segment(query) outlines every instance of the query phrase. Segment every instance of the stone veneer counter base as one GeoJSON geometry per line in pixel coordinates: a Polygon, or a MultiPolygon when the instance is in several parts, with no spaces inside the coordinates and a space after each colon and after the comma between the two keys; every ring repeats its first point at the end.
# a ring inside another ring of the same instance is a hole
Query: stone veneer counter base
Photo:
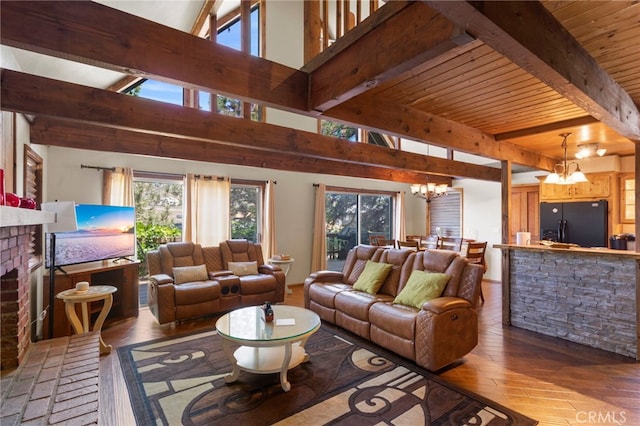
{"type": "Polygon", "coordinates": [[[638,273],[640,262],[640,253],[619,250],[574,248],[570,249],[551,248],[539,245],[493,245],[503,251],[503,323],[554,337],[560,338],[629,357],[639,359],[639,316],[638,312],[640,287],[638,273]]]}

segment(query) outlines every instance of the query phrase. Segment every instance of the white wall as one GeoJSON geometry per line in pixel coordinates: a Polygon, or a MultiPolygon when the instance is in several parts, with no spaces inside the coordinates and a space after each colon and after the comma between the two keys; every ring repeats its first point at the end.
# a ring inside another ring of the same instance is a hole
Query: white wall
{"type": "Polygon", "coordinates": [[[493,248],[493,244],[500,244],[502,240],[501,203],[501,184],[497,182],[490,182],[471,179],[459,179],[454,181],[454,187],[463,189],[463,237],[474,239],[478,241],[487,241],[487,251],[485,255],[487,268],[484,278],[490,280],[501,281],[501,250],[493,248]]]}
{"type": "MultiPolygon", "coordinates": [[[[102,204],[102,173],[92,169],[82,169],[81,165],[108,167],[131,167],[135,170],[184,174],[188,172],[231,177],[232,179],[269,180],[276,180],[276,231],[277,251],[292,255],[297,261],[292,265],[288,278],[289,283],[302,283],[310,271],[314,200],[315,191],[313,183],[324,183],[330,186],[383,190],[396,192],[409,190],[408,184],[336,176],[280,171],[259,168],[201,162],[156,158],[133,155],[54,147],[48,147],[49,164],[46,170],[46,182],[49,196],[46,201],[73,201],[77,203],[102,204]]],[[[406,224],[408,234],[424,234],[424,216],[423,201],[407,196],[407,207],[406,224]]]]}

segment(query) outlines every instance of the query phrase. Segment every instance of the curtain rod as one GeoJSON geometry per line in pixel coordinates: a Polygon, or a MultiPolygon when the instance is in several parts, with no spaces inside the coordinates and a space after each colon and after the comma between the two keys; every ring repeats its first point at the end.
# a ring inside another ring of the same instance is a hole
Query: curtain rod
{"type": "MultiPolygon", "coordinates": [[[[353,193],[372,194],[376,195],[380,194],[382,195],[395,193],[398,194],[402,191],[396,191],[376,190],[361,188],[354,188],[334,186],[326,186],[326,191],[347,192],[353,193]]],[[[320,184],[316,183],[313,183],[313,187],[319,187],[320,184]]]]}
{"type": "Polygon", "coordinates": [[[81,169],[87,168],[88,169],[92,169],[100,171],[105,170],[114,171],[117,169],[114,167],[106,167],[96,166],[92,166],[81,164],[81,169]]]}
{"type": "MultiPolygon", "coordinates": [[[[157,177],[174,178],[178,178],[182,179],[185,175],[181,174],[177,174],[158,172],[141,171],[137,170],[133,170],[134,175],[137,174],[143,177],[157,177]]],[[[81,164],[81,169],[92,169],[100,171],[105,170],[112,171],[116,171],[116,167],[111,167],[93,166],[81,164]]],[[[211,179],[213,176],[208,176],[197,174],[193,176],[196,178],[211,179]]],[[[240,179],[227,178],[231,181],[235,180],[240,182],[244,180],[240,179]]],[[[224,177],[216,177],[220,181],[227,179],[224,177]]],[[[277,181],[273,181],[274,184],[277,184],[277,181]]]]}
{"type": "Polygon", "coordinates": [[[216,176],[202,175],[196,174],[195,173],[194,178],[199,179],[210,180],[214,178],[215,177],[217,181],[223,181],[227,179],[232,180],[229,178],[220,176],[216,176]]]}

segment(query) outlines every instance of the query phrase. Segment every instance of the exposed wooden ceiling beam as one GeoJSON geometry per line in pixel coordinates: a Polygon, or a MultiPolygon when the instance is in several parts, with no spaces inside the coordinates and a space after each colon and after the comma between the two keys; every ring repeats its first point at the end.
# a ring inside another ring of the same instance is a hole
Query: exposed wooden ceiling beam
{"type": "Polygon", "coordinates": [[[576,118],[547,124],[539,126],[502,133],[494,135],[495,139],[499,141],[529,136],[552,131],[565,129],[569,127],[573,127],[596,123],[599,121],[592,116],[585,116],[576,118]]]}
{"type": "Polygon", "coordinates": [[[395,129],[392,135],[423,141],[431,142],[435,145],[448,146],[456,150],[472,154],[480,154],[485,157],[497,159],[510,158],[514,163],[544,170],[552,170],[558,159],[536,153],[506,142],[497,142],[493,136],[455,122],[408,107],[377,102],[366,97],[360,97],[338,106],[328,111],[323,115],[349,123],[355,123],[373,130],[386,129],[395,129]]]}
{"type": "Polygon", "coordinates": [[[140,77],[156,79],[189,88],[226,95],[248,101],[254,101],[295,112],[307,111],[307,76],[304,72],[235,50],[186,33],[92,2],[62,1],[48,2],[29,1],[25,2],[1,1],[0,6],[2,21],[0,36],[3,44],[40,53],[72,60],[140,77]]]}
{"type": "Polygon", "coordinates": [[[428,5],[437,10],[481,40],[573,102],[591,115],[634,142],[640,142],[640,112],[631,98],[613,78],[607,74],[589,54],[539,1],[514,1],[506,2],[484,1],[436,1],[424,0],[428,5]]]}
{"type": "MultiPolygon", "coordinates": [[[[91,2],[11,2],[1,1],[0,6],[3,22],[0,35],[3,44],[142,76],[175,83],[190,88],[223,94],[303,114],[310,114],[307,108],[307,77],[304,72],[236,51],[161,25],[91,2]]],[[[470,152],[477,155],[484,155],[484,148],[480,145],[475,146],[477,138],[465,140],[470,152]]],[[[389,126],[379,131],[397,134],[403,134],[402,124],[388,121],[389,126]]],[[[440,139],[432,144],[455,149],[459,140],[450,138],[448,142],[440,139]]],[[[529,157],[525,150],[514,155],[515,163],[529,157]]],[[[497,146],[496,151],[512,152],[512,148],[497,146]]],[[[539,167],[537,163],[525,163],[526,167],[539,167]]],[[[375,13],[381,12],[392,5],[388,4],[375,13]]]]}
{"type": "MultiPolygon", "coordinates": [[[[190,33],[197,36],[204,36],[201,33],[207,22],[211,13],[215,13],[222,4],[223,0],[205,0],[195,20],[190,33]]],[[[117,82],[108,87],[107,90],[118,91],[122,91],[126,89],[142,79],[143,77],[127,75],[122,78],[117,82]]]]}
{"type": "Polygon", "coordinates": [[[340,161],[303,157],[288,153],[267,153],[263,151],[238,147],[230,149],[225,145],[216,142],[146,133],[86,123],[75,122],[40,116],[35,121],[31,128],[31,143],[72,148],[153,156],[263,168],[309,173],[317,173],[365,178],[408,183],[430,182],[451,184],[452,179],[428,174],[387,168],[345,163],[340,161]]]}
{"type": "Polygon", "coordinates": [[[276,153],[294,153],[301,156],[319,159],[331,159],[349,163],[450,176],[462,176],[485,180],[499,180],[499,170],[477,165],[425,156],[321,135],[264,123],[241,119],[136,97],[40,77],[9,70],[1,70],[1,80],[0,105],[2,109],[18,112],[66,119],[157,134],[216,142],[232,147],[241,147],[276,153]]]}
{"type": "Polygon", "coordinates": [[[389,8],[384,7],[344,36],[337,40],[331,48],[320,54],[320,58],[302,69],[310,73],[310,104],[309,109],[321,112],[413,69],[418,66],[434,60],[441,61],[458,55],[459,48],[473,40],[464,30],[456,26],[443,16],[419,2],[392,2],[389,8]],[[381,21],[378,15],[384,16],[385,20],[381,21]]]}

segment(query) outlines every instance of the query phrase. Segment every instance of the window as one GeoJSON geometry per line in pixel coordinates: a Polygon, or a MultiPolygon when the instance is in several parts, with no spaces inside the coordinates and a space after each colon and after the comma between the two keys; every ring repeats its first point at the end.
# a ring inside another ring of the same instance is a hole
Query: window
{"type": "Polygon", "coordinates": [[[182,240],[183,200],[184,185],[182,176],[157,173],[150,173],[134,172],[134,197],[136,212],[136,235],[138,243],[138,248],[142,253],[142,259],[147,251],[156,249],[159,245],[169,242],[182,240]]]}
{"type": "Polygon", "coordinates": [[[622,193],[621,200],[621,223],[635,223],[635,175],[627,175],[621,177],[621,189],[622,193]]]}
{"type": "Polygon", "coordinates": [[[153,80],[146,79],[139,82],[125,91],[128,94],[139,97],[183,106],[183,90],[180,86],[153,80]]]}
{"type": "Polygon", "coordinates": [[[434,235],[456,237],[462,237],[462,222],[461,191],[455,189],[449,188],[445,197],[436,198],[431,200],[428,206],[428,213],[430,235],[434,235]]]}
{"type": "Polygon", "coordinates": [[[358,141],[358,129],[344,124],[339,123],[326,120],[321,120],[321,134],[334,137],[348,140],[353,141],[358,141]]]}
{"type": "MultiPolygon", "coordinates": [[[[237,50],[242,50],[241,41],[241,34],[242,28],[240,16],[226,24],[218,30],[216,40],[218,44],[233,48],[237,50]]],[[[235,99],[220,95],[216,95],[216,111],[221,114],[237,117],[242,117],[244,104],[240,99],[235,99]]],[[[260,24],[260,9],[258,4],[252,8],[250,18],[251,32],[250,37],[251,41],[250,54],[256,56],[260,56],[260,24]]],[[[212,111],[212,97],[207,92],[199,92],[199,109],[208,111],[212,111]]],[[[250,104],[251,112],[251,120],[258,121],[262,121],[262,108],[256,104],[250,104]]]]}
{"type": "MultiPolygon", "coordinates": [[[[148,79],[144,79],[127,89],[125,93],[135,96],[183,106],[185,104],[183,88],[176,85],[148,79]]],[[[241,51],[241,20],[239,16],[218,30],[217,43],[241,51]]],[[[242,117],[244,104],[241,100],[235,99],[220,95],[215,95],[216,111],[221,114],[238,117],[242,117]]],[[[251,40],[250,53],[255,56],[260,56],[260,9],[258,3],[252,8],[250,17],[251,27],[251,40]]],[[[196,92],[198,109],[206,111],[212,111],[212,96],[205,92],[196,92]]],[[[263,110],[258,104],[250,104],[251,112],[251,119],[255,121],[262,121],[263,110]]]]}
{"type": "Polygon", "coordinates": [[[395,194],[391,193],[373,191],[369,193],[347,190],[335,190],[328,189],[325,198],[326,231],[328,268],[332,270],[341,270],[348,251],[358,244],[369,244],[369,236],[374,235],[384,235],[388,239],[393,239],[394,207],[395,194]]]}
{"type": "Polygon", "coordinates": [[[246,239],[253,242],[261,242],[262,231],[263,203],[264,184],[253,182],[243,182],[241,183],[232,183],[231,187],[230,202],[230,220],[231,230],[230,234],[232,239],[246,239]]]}

